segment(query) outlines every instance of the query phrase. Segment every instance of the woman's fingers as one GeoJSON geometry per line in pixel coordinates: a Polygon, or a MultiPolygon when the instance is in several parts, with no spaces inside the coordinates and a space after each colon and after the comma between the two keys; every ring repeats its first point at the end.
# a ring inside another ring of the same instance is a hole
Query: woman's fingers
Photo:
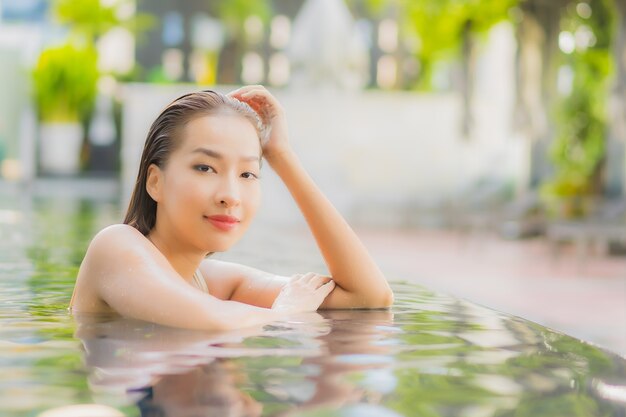
{"type": "Polygon", "coordinates": [[[336,285],[331,277],[310,272],[305,274],[296,274],[291,276],[290,280],[277,297],[272,306],[274,310],[297,311],[315,311],[332,291],[336,285]]]}
{"type": "Polygon", "coordinates": [[[293,275],[292,275],[289,281],[290,282],[295,282],[302,278],[303,274],[295,274],[293,275]]]}
{"type": "Polygon", "coordinates": [[[269,123],[278,113],[280,108],[278,103],[266,89],[254,88],[244,89],[236,90],[229,94],[234,98],[248,105],[260,116],[264,123],[269,123]]]}
{"type": "Polygon", "coordinates": [[[240,95],[235,97],[247,103],[257,111],[261,110],[264,106],[268,106],[273,110],[278,104],[270,98],[269,92],[265,90],[259,90],[255,89],[240,94],[240,95]]]}
{"type": "Polygon", "coordinates": [[[300,276],[302,277],[298,280],[303,284],[316,289],[323,285],[332,280],[332,278],[327,276],[318,274],[313,272],[310,272],[300,276]]]}
{"type": "Polygon", "coordinates": [[[327,282],[320,287],[320,290],[323,291],[324,297],[324,298],[330,294],[333,290],[335,288],[336,284],[334,280],[331,280],[327,282]]]}
{"type": "Polygon", "coordinates": [[[292,285],[300,286],[311,289],[316,290],[325,285],[332,282],[334,288],[334,282],[331,277],[324,275],[318,274],[313,272],[309,272],[305,274],[295,274],[290,277],[289,283],[292,285]]]}
{"type": "Polygon", "coordinates": [[[291,281],[298,281],[303,284],[307,284],[311,282],[313,280],[317,278],[324,278],[325,276],[318,274],[314,272],[308,272],[303,274],[301,273],[295,274],[291,276],[291,281]]]}
{"type": "Polygon", "coordinates": [[[332,280],[330,277],[316,274],[309,282],[309,285],[315,287],[313,288],[318,288],[332,280]]]}
{"type": "Polygon", "coordinates": [[[309,282],[316,274],[312,272],[309,272],[305,274],[300,274],[300,280],[299,278],[300,283],[304,284],[308,284],[309,282]]]}
{"type": "Polygon", "coordinates": [[[286,116],[285,110],[275,97],[264,87],[260,85],[252,85],[242,87],[227,94],[231,97],[250,106],[258,115],[263,124],[267,125],[267,138],[263,141],[262,146],[264,157],[271,163],[275,156],[287,153],[291,150],[289,145],[286,116]]]}
{"type": "Polygon", "coordinates": [[[234,97],[238,99],[249,99],[252,97],[258,96],[267,97],[271,96],[268,90],[261,86],[246,86],[239,89],[233,91],[227,94],[229,96],[234,97]]]}
{"type": "Polygon", "coordinates": [[[267,104],[275,110],[279,110],[280,106],[277,100],[273,96],[265,87],[257,85],[249,86],[243,87],[230,93],[231,96],[246,102],[254,108],[253,103],[257,107],[267,104]]]}
{"type": "Polygon", "coordinates": [[[240,94],[244,92],[248,91],[252,89],[259,88],[265,88],[261,85],[246,85],[232,91],[226,94],[229,96],[240,94]]]}

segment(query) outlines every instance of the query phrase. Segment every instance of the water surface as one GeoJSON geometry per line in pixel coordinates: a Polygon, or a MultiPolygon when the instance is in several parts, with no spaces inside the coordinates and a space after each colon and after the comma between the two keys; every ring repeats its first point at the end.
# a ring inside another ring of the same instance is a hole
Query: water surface
{"type": "Polygon", "coordinates": [[[111,407],[128,416],[467,416],[626,416],[626,361],[617,355],[530,322],[410,284],[393,283],[397,301],[391,310],[359,311],[331,311],[293,316],[271,325],[220,334],[177,329],[111,316],[69,315],[66,309],[79,263],[93,232],[121,217],[116,202],[96,202],[6,193],[0,203],[0,416],[37,416],[43,411],[72,404],[97,403],[111,407]]]}

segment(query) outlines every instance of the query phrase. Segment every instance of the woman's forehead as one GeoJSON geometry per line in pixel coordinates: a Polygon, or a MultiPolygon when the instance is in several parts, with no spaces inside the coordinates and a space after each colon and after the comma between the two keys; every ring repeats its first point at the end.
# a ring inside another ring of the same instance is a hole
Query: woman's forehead
{"type": "Polygon", "coordinates": [[[260,141],[255,127],[243,116],[233,113],[222,113],[215,115],[207,115],[198,117],[193,119],[187,123],[183,131],[183,144],[182,148],[187,151],[191,151],[200,146],[207,146],[218,147],[224,150],[260,153],[260,141]]]}

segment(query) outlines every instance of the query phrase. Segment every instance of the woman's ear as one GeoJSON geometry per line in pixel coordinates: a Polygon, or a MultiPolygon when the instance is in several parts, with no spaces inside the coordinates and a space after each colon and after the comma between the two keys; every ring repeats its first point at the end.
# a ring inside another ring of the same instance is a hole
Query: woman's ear
{"type": "Polygon", "coordinates": [[[146,191],[155,202],[159,202],[161,197],[162,179],[162,172],[160,168],[155,164],[151,164],[148,168],[146,182],[146,191]]]}

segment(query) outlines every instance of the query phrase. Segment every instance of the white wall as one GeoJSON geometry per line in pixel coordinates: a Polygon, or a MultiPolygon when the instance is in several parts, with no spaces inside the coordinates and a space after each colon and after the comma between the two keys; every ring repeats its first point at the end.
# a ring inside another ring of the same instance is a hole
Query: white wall
{"type": "MultiPolygon", "coordinates": [[[[273,92],[286,109],[293,146],[316,182],[341,211],[350,218],[377,224],[398,225],[406,221],[406,212],[413,207],[432,206],[457,194],[483,177],[498,180],[520,188],[526,183],[528,164],[528,143],[510,133],[510,118],[513,102],[513,66],[514,42],[510,26],[500,26],[482,51],[473,109],[476,124],[474,137],[465,140],[460,135],[461,99],[457,94],[420,94],[409,92],[364,91],[356,93],[280,90],[273,92]]],[[[128,198],[135,179],[145,136],[150,125],[161,109],[175,97],[200,88],[193,85],[164,86],[140,84],[125,85],[122,145],[122,172],[124,197],[128,198]]],[[[264,203],[260,215],[262,219],[279,223],[298,222],[299,215],[288,194],[276,176],[264,166],[264,203]]],[[[222,86],[215,89],[224,92],[230,91],[232,87],[222,86]]]]}
{"type": "MultiPolygon", "coordinates": [[[[358,94],[276,92],[276,96],[286,109],[292,144],[312,176],[335,204],[347,215],[363,207],[380,208],[381,215],[388,216],[418,202],[439,201],[447,198],[484,176],[515,183],[524,177],[526,148],[520,140],[512,139],[501,124],[493,123],[484,136],[466,140],[459,137],[460,99],[453,95],[418,95],[411,93],[362,92],[358,94]]],[[[161,109],[172,99],[198,87],[192,86],[161,86],[132,84],[125,86],[122,147],[122,173],[124,197],[128,198],[135,180],[144,140],[150,125],[161,109]]],[[[260,215],[267,220],[292,222],[298,220],[298,214],[282,184],[266,165],[264,169],[264,207],[260,215]]],[[[370,210],[373,217],[379,210],[370,210]]]]}
{"type": "Polygon", "coordinates": [[[0,146],[4,147],[6,160],[0,162],[0,180],[4,174],[13,179],[31,180],[35,177],[36,133],[36,128],[30,96],[30,69],[36,61],[42,40],[42,29],[33,24],[12,24],[0,23],[0,142],[0,146]],[[6,161],[15,162],[12,169],[6,169],[6,161]]]}

